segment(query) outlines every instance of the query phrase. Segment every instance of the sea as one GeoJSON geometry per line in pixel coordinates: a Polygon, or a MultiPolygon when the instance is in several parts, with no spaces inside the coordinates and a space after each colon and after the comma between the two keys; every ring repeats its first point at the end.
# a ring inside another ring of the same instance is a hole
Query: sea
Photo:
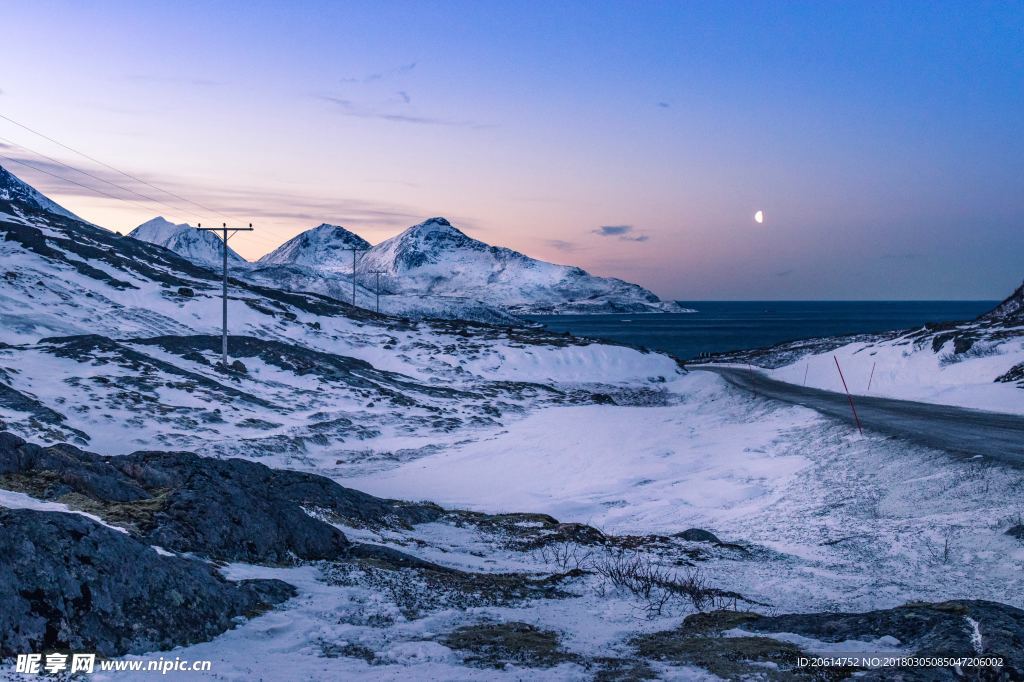
{"type": "Polygon", "coordinates": [[[758,348],[801,339],[857,333],[871,333],[919,327],[926,323],[970,320],[995,307],[999,301],[679,301],[682,306],[698,311],[693,313],[663,314],[654,313],[638,314],[564,315],[533,316],[529,318],[554,331],[629,344],[666,352],[684,360],[698,358],[701,354],[758,348]]]}

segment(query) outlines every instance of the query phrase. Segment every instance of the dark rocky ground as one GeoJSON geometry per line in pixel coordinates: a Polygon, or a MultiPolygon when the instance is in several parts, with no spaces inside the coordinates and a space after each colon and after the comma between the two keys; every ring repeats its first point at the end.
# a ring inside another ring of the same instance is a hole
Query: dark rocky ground
{"type": "Polygon", "coordinates": [[[252,617],[294,595],[293,587],[277,580],[228,582],[210,565],[194,560],[161,555],[139,540],[80,515],[0,508],[0,658],[22,653],[60,650],[93,651],[105,656],[152,651],[207,640],[231,627],[237,617],[252,617]]]}
{"type": "Polygon", "coordinates": [[[1024,680],[1024,611],[996,602],[972,600],[937,603],[910,603],[897,608],[861,613],[820,613],[767,616],[750,612],[718,611],[691,615],[675,630],[654,633],[636,638],[634,643],[640,656],[662,661],[698,665],[728,680],[751,675],[765,675],[770,679],[844,679],[855,675],[857,679],[876,680],[1024,680]],[[796,645],[769,636],[781,633],[790,633],[829,643],[860,641],[865,643],[856,653],[867,656],[880,654],[873,642],[883,637],[897,637],[901,648],[918,657],[997,657],[1003,659],[1003,667],[955,671],[950,668],[871,669],[865,670],[834,668],[829,672],[799,668],[797,659],[808,654],[796,645]],[[981,635],[980,641],[973,639],[975,623],[981,635]],[[764,663],[772,664],[772,671],[765,674],[764,663]]]}
{"type": "MultiPolygon", "coordinates": [[[[317,562],[327,584],[364,586],[389,596],[408,620],[444,610],[516,605],[532,600],[573,598],[573,589],[590,576],[602,576],[660,610],[668,598],[684,600],[692,612],[678,628],[639,636],[631,642],[633,656],[589,659],[564,648],[557,633],[516,621],[468,624],[444,634],[437,640],[460,654],[466,665],[480,667],[549,667],[572,662],[592,672],[595,679],[653,679],[658,664],[698,666],[727,679],[840,679],[855,674],[866,679],[962,679],[949,670],[861,671],[837,669],[817,674],[797,666],[796,659],[807,651],[770,635],[788,632],[824,642],[873,641],[888,635],[917,655],[1003,656],[1003,670],[964,671],[965,679],[1013,680],[1024,677],[1024,611],[994,602],[974,601],[916,604],[865,613],[771,614],[771,608],[709,585],[692,570],[710,557],[756,562],[764,550],[693,528],[668,536],[611,536],[584,524],[564,523],[542,514],[483,514],[376,498],[315,475],[272,469],[250,461],[203,458],[187,452],[141,452],[109,458],[66,445],[41,447],[0,432],[0,488],[66,504],[127,531],[114,530],[80,514],[0,508],[0,656],[43,650],[95,650],[106,656],[162,650],[208,639],[292,597],[294,588],[278,580],[228,581],[214,567],[228,561],[287,566],[317,562]],[[551,574],[475,572],[453,569],[417,557],[415,541],[399,549],[354,541],[337,527],[407,530],[427,521],[472,528],[509,551],[542,553],[561,570],[551,574]],[[665,572],[637,559],[651,555],[679,569],[665,572]],[[185,556],[172,556],[153,550],[153,545],[185,556]]],[[[372,650],[333,650],[325,643],[324,656],[357,656],[373,663],[372,650]]]]}

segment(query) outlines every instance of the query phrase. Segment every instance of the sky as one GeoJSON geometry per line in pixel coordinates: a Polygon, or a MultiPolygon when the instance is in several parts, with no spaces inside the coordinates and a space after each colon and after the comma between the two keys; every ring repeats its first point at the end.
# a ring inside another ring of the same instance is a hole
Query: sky
{"type": "Polygon", "coordinates": [[[254,224],[255,232],[237,234],[231,245],[246,258],[257,258],[301,231],[325,222],[346,226],[375,244],[428,217],[445,216],[471,236],[540,258],[634,281],[673,299],[999,299],[1024,279],[1024,4],[1019,2],[396,2],[35,2],[5,2],[0,32],[4,52],[0,94],[0,163],[82,217],[123,233],[158,214],[176,222],[254,224]],[[84,158],[13,123],[22,124],[93,158],[84,158]]]}

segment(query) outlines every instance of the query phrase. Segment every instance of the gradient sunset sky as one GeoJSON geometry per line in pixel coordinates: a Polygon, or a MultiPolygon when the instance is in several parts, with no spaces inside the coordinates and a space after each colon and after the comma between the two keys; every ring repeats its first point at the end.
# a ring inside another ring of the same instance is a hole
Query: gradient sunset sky
{"type": "MultiPolygon", "coordinates": [[[[242,255],[255,259],[304,229],[326,222],[344,225],[376,243],[429,216],[444,215],[471,236],[537,257],[639,282],[667,299],[995,299],[1008,294],[1024,274],[1024,2],[243,2],[14,2],[3,6],[0,113],[145,180],[258,227],[231,242],[242,255]],[[762,226],[752,220],[758,208],[767,216],[762,226]]],[[[141,185],[131,187],[170,206],[157,205],[52,164],[36,151],[125,186],[131,182],[0,118],[0,163],[89,221],[124,232],[158,214],[177,222],[219,224],[223,218],[141,185]],[[115,201],[10,161],[21,160],[135,202],[115,201]]]]}

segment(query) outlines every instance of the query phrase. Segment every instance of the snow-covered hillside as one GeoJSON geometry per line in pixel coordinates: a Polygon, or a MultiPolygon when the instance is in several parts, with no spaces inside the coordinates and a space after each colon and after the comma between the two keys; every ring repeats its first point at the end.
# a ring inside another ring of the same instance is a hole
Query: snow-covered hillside
{"type": "MultiPolygon", "coordinates": [[[[382,281],[380,295],[378,300],[375,275],[356,276],[355,306],[376,311],[379,300],[380,313],[415,319],[455,319],[503,325],[521,325],[523,321],[504,310],[469,298],[437,295],[431,296],[387,292],[382,281]]],[[[235,275],[257,284],[292,291],[302,291],[321,294],[347,303],[353,301],[351,262],[346,273],[336,269],[296,265],[264,265],[258,262],[244,269],[240,268],[234,271],[235,275]]]]}
{"type": "Polygon", "coordinates": [[[1024,282],[1015,291],[990,312],[983,316],[982,319],[1005,323],[1024,322],[1024,282]]]}
{"type": "MultiPolygon", "coordinates": [[[[205,265],[222,265],[223,249],[221,239],[211,232],[197,229],[187,224],[174,224],[161,217],[157,217],[138,226],[128,234],[129,237],[150,243],[168,249],[193,262],[205,265]]],[[[229,247],[228,252],[229,266],[243,264],[248,262],[229,247]]]]}
{"type": "Polygon", "coordinates": [[[295,265],[312,266],[325,269],[337,269],[352,272],[352,249],[367,249],[371,246],[366,240],[341,226],[322,224],[294,237],[273,251],[260,258],[257,262],[263,265],[295,265]]]}

